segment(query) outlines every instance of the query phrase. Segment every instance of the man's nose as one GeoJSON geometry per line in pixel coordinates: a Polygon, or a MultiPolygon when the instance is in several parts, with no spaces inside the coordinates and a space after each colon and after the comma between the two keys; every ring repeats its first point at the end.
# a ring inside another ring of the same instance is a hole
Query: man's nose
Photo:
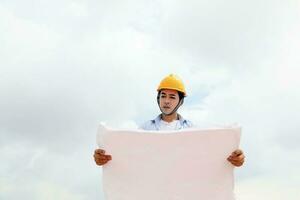
{"type": "Polygon", "coordinates": [[[169,99],[165,99],[165,104],[170,104],[170,100],[169,99]]]}

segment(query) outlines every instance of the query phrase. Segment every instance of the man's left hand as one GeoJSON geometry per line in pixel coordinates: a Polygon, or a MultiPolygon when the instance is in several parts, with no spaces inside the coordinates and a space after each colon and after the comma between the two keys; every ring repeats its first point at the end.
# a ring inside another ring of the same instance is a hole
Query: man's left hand
{"type": "Polygon", "coordinates": [[[239,167],[243,165],[245,158],[245,157],[242,150],[238,149],[233,152],[232,153],[227,159],[231,164],[237,167],[239,167]]]}

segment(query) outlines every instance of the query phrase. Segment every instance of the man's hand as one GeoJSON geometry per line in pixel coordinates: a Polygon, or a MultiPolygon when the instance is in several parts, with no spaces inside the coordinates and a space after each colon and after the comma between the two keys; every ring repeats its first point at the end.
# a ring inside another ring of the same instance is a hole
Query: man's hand
{"type": "Polygon", "coordinates": [[[94,159],[96,163],[96,164],[100,166],[105,164],[110,160],[112,159],[111,155],[105,155],[105,150],[101,149],[96,149],[94,153],[94,159]]]}
{"type": "Polygon", "coordinates": [[[232,153],[227,159],[230,163],[237,167],[239,167],[243,165],[245,158],[245,157],[242,150],[238,149],[233,152],[232,153]]]}

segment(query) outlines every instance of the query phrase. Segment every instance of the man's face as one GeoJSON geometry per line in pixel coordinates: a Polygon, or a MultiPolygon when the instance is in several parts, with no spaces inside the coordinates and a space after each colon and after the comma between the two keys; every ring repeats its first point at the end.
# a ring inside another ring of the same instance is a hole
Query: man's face
{"type": "Polygon", "coordinates": [[[177,105],[179,101],[179,96],[177,91],[176,90],[164,89],[165,90],[161,90],[159,101],[159,105],[162,111],[167,114],[171,113],[177,105]]]}

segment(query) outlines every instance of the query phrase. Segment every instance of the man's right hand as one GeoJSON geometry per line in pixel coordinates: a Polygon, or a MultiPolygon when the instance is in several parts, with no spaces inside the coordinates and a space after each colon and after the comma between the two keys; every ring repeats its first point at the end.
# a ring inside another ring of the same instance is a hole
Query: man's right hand
{"type": "Polygon", "coordinates": [[[97,165],[101,166],[105,164],[110,160],[112,159],[111,155],[105,155],[105,150],[101,149],[96,149],[94,152],[94,159],[97,165]]]}

